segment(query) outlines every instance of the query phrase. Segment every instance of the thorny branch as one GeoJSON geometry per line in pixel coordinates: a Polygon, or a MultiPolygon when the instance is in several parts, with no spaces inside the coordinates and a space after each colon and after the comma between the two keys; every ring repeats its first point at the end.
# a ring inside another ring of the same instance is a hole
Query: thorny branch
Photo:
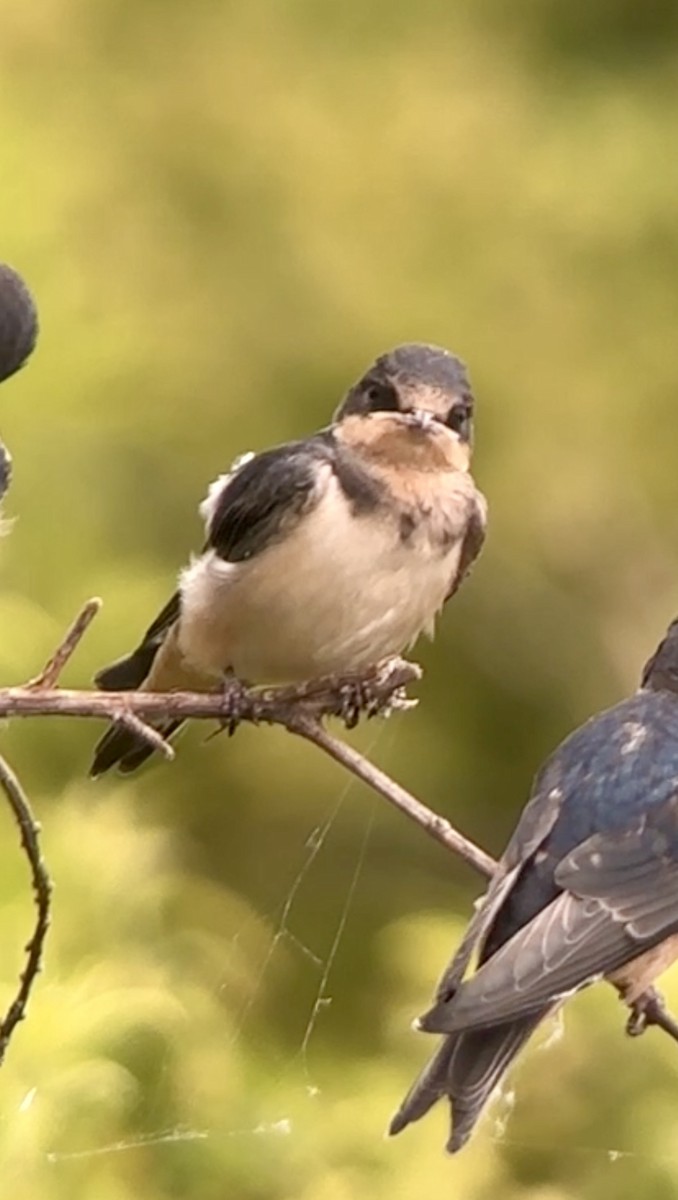
{"type": "MultiPolygon", "coordinates": [[[[414,703],[405,696],[405,686],[421,677],[420,667],[399,659],[389,660],[363,676],[327,677],[296,686],[245,688],[236,681],[225,683],[222,690],[211,693],[100,692],[62,689],[57,685],[61,674],[102,605],[96,597],[86,603],[41,672],[23,686],[0,689],[0,718],[41,716],[92,717],[124,723],[171,760],[175,751],[151,723],[159,719],[212,719],[232,733],[240,722],[276,724],[314,744],[371,787],[428,834],[485,876],[491,876],[496,864],[492,858],[355,750],[328,732],[322,724],[323,717],[334,716],[343,719],[348,728],[354,726],[361,715],[371,716],[409,707],[414,703]]],[[[26,1006],[40,967],[44,942],[49,923],[52,884],[39,851],[39,830],[19,781],[5,761],[0,757],[0,786],[10,803],[30,866],[37,909],[36,927],[27,947],[27,960],[15,998],[0,1024],[0,1065],[15,1026],[24,1018],[26,1006]]]]}
{"type": "Polygon", "coordinates": [[[21,843],[30,865],[33,889],[37,910],[35,930],[26,947],[27,956],[26,965],[21,975],[17,993],[0,1023],[0,1065],[3,1059],[15,1026],[24,1019],[26,1007],[33,984],[40,970],[44,943],[50,919],[50,903],[52,884],[40,852],[39,837],[40,828],[33,818],[29,803],[16,776],[4,759],[0,756],[0,786],[6,795],[20,831],[21,843]]]}
{"type": "Polygon", "coordinates": [[[316,745],[393,804],[432,837],[487,877],[492,874],[496,863],[492,858],[454,829],[447,820],[433,812],[354,749],[326,731],[320,721],[327,716],[341,717],[350,728],[362,714],[369,716],[411,706],[404,692],[406,685],[421,678],[420,667],[400,659],[389,660],[362,676],[326,677],[294,686],[245,688],[237,680],[212,693],[173,692],[169,693],[76,691],[56,687],[60,675],[102,604],[95,598],[85,605],[44,669],[25,686],[0,689],[0,718],[45,716],[96,717],[124,723],[171,759],[175,753],[150,722],[165,719],[214,719],[231,732],[242,722],[278,724],[316,745]]]}

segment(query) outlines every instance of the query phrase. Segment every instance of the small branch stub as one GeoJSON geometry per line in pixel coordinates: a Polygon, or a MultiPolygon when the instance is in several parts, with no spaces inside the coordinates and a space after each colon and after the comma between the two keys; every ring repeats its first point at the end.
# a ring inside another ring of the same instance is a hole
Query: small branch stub
{"type": "Polygon", "coordinates": [[[94,618],[102,607],[102,600],[96,597],[89,600],[84,606],[67,631],[59,645],[41,672],[24,686],[28,689],[39,691],[45,691],[55,687],[63,670],[75,651],[94,618]]]}

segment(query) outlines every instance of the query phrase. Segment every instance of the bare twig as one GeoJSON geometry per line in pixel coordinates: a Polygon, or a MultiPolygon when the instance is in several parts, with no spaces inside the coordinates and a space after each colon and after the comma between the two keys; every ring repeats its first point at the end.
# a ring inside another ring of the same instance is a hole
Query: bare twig
{"type": "Polygon", "coordinates": [[[299,713],[286,725],[291,731],[312,742],[376,791],[447,849],[458,855],[472,867],[487,877],[492,876],[497,863],[479,847],[460,833],[445,819],[428,808],[352,747],[331,734],[315,719],[299,713]]]}
{"type": "Polygon", "coordinates": [[[27,958],[16,995],[0,1023],[0,1065],[3,1060],[9,1042],[16,1025],[23,1019],[32,988],[40,969],[45,938],[49,924],[52,884],[41,855],[39,843],[40,826],[34,820],[28,800],[16,776],[4,759],[0,756],[0,785],[8,800],[20,831],[21,843],[26,853],[30,866],[37,913],[35,930],[26,947],[27,958]]]}
{"type": "Polygon", "coordinates": [[[99,611],[102,605],[102,600],[96,597],[89,600],[84,606],[67,631],[58,647],[41,672],[26,684],[27,688],[39,691],[43,691],[54,688],[65,666],[72,656],[92,621],[99,611]]]}

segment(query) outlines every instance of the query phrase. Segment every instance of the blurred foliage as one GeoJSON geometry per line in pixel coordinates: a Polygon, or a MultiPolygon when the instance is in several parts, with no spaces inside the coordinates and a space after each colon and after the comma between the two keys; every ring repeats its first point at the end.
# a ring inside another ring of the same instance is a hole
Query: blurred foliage
{"type": "MultiPolygon", "coordinates": [[[[18,520],[2,547],[0,678],[20,682],[39,668],[83,598],[101,593],[106,606],[66,676],[76,686],[130,645],[162,602],[200,532],[196,503],[237,453],[300,435],[325,423],[341,393],[377,352],[406,338],[440,341],[468,360],[478,399],[476,475],[491,501],[491,537],[472,579],[444,616],[435,648],[419,647],[426,670],[418,711],[354,735],[378,762],[494,852],[499,852],[542,758],[576,723],[634,688],[640,667],[678,606],[678,519],[676,515],[678,10],[666,0],[515,0],[323,3],[318,0],[165,0],[7,0],[2,4],[0,255],[23,271],[39,299],[43,334],[32,366],[2,391],[1,425],[16,462],[7,508],[18,520]]],[[[659,1034],[628,1043],[618,1003],[600,988],[568,1008],[565,1038],[523,1055],[509,1124],[490,1118],[458,1160],[442,1156],[446,1113],[438,1112],[391,1144],[380,1138],[390,1114],[431,1045],[407,1027],[428,999],[480,882],[318,755],[277,730],[242,730],[232,742],[192,729],[174,766],[160,764],[131,780],[84,782],[94,726],[43,720],[3,729],[2,747],[24,779],[44,826],[44,849],[58,887],[45,972],[0,1074],[0,1174],[13,1200],[171,1200],[411,1200],[425,1194],[546,1200],[674,1196],[678,1059],[659,1034]]],[[[7,818],[0,888],[1,1000],[9,1000],[32,917],[24,864],[7,818]]],[[[676,973],[666,989],[678,1004],[676,973]]]]}

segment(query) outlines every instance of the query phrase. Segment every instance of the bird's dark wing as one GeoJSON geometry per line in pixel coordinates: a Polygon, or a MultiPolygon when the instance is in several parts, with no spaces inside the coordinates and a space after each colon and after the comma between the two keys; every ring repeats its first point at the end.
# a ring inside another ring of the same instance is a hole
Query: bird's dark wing
{"type": "MultiPolygon", "coordinates": [[[[214,499],[208,498],[208,535],[205,549],[212,549],[228,562],[242,561],[259,552],[289,529],[312,504],[322,485],[318,469],[324,462],[332,464],[332,447],[319,436],[304,442],[292,443],[251,458],[224,480],[214,499]]],[[[181,615],[181,595],[176,592],[146,632],[139,645],[132,653],[100,671],[95,678],[96,685],[105,690],[130,690],[142,687],[150,673],[158,651],[181,615]]],[[[118,763],[122,771],[133,771],[152,753],[152,748],[123,726],[113,726],[104,735],[95,748],[91,773],[97,776],[118,763]]],[[[182,723],[175,720],[158,727],[167,737],[175,732],[182,723]]]]}
{"type": "Polygon", "coordinates": [[[526,805],[499,861],[499,867],[505,871],[521,866],[533,856],[551,832],[561,813],[564,797],[563,789],[556,785],[556,776],[553,771],[550,761],[537,775],[534,782],[531,798],[526,805]]]}
{"type": "Polygon", "coordinates": [[[314,503],[322,487],[318,469],[325,463],[332,463],[331,445],[319,436],[302,441],[287,444],[259,454],[237,469],[226,481],[214,504],[208,524],[207,546],[215,550],[220,557],[229,562],[236,562],[248,559],[285,534],[314,503]]]}
{"type": "Polygon", "coordinates": [[[608,975],[678,931],[678,796],[625,832],[617,834],[595,834],[562,859],[556,870],[556,883],[564,891],[494,953],[448,1002],[439,1002],[419,1023],[429,1032],[447,1032],[487,1025],[492,1026],[526,1016],[604,975],[608,975]]]}
{"type": "MultiPolygon", "coordinates": [[[[537,780],[537,792],[526,806],[499,862],[485,894],[478,904],[457,951],[442,976],[436,990],[436,997],[439,1002],[449,1001],[458,989],[475,948],[491,934],[493,924],[513,886],[523,865],[533,856],[553,828],[561,809],[562,795],[558,789],[539,788],[537,780]]],[[[481,949],[481,961],[484,956],[484,944],[481,949]]]]}
{"type": "MultiPolygon", "coordinates": [[[[318,484],[318,464],[332,459],[318,438],[291,444],[257,455],[228,476],[213,506],[208,525],[207,548],[211,548],[229,562],[242,561],[257,553],[289,527],[311,503],[318,484]]],[[[181,613],[181,596],[177,591],[149,627],[134,652],[100,671],[95,678],[96,685],[105,690],[129,690],[139,687],[147,677],[157,651],[181,613]]]]}
{"type": "Polygon", "coordinates": [[[449,1000],[457,990],[462,980],[475,949],[485,936],[507,895],[516,880],[517,867],[507,872],[499,865],[486,892],[476,903],[476,909],[469,923],[459,946],[440,980],[436,990],[437,1000],[449,1000]]]}
{"type": "Polygon", "coordinates": [[[458,566],[446,597],[446,601],[453,597],[470,571],[483,546],[486,534],[487,515],[484,499],[477,493],[473,501],[469,516],[468,523],[462,544],[458,566]]]}

